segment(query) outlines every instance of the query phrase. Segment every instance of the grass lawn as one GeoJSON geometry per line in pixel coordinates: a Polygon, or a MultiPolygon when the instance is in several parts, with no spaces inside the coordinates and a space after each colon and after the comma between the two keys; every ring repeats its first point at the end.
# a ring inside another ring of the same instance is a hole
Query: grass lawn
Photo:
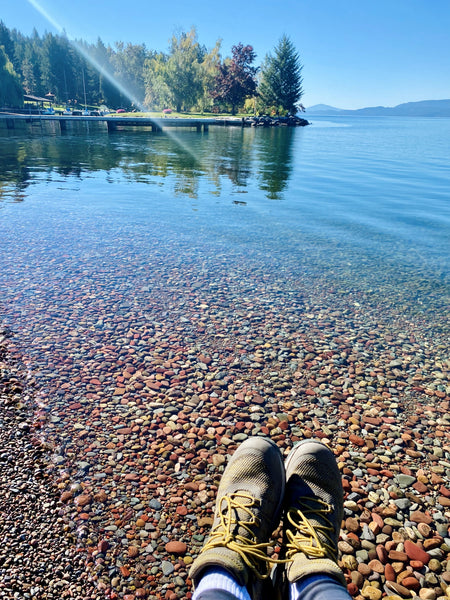
{"type": "MultiPolygon", "coordinates": [[[[187,118],[197,119],[212,118],[210,119],[221,118],[241,118],[245,116],[250,116],[245,114],[238,114],[233,117],[230,113],[218,113],[220,114],[206,113],[203,114],[199,113],[186,113],[180,112],[180,113],[173,111],[171,114],[167,114],[165,118],[180,118],[189,119],[187,118]]],[[[155,111],[151,112],[129,112],[109,115],[109,116],[126,117],[135,117],[158,118],[163,118],[164,116],[161,111],[155,111]]]]}

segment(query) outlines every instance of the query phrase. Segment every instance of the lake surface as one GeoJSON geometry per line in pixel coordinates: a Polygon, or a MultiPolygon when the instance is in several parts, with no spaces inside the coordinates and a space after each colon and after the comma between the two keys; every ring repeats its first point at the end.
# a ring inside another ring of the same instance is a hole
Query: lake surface
{"type": "MultiPolygon", "coordinates": [[[[420,406],[448,395],[450,176],[450,119],[314,118],[310,127],[265,129],[211,128],[208,134],[181,130],[163,135],[140,131],[24,136],[6,132],[0,137],[0,318],[11,330],[11,348],[22,360],[30,381],[29,394],[35,404],[34,433],[54,445],[54,462],[62,481],[75,481],[109,499],[79,517],[92,523],[92,545],[105,533],[125,549],[127,533],[113,525],[119,510],[154,513],[155,494],[171,516],[178,483],[198,477],[213,482],[214,465],[200,466],[195,452],[179,460],[164,448],[203,448],[207,455],[223,451],[222,434],[235,441],[251,419],[254,433],[273,430],[273,414],[300,410],[306,397],[315,401],[314,420],[294,417],[290,437],[274,428],[272,436],[285,449],[303,432],[323,427],[326,436],[341,429],[332,399],[344,399],[361,407],[389,405],[399,423],[420,406]],[[154,484],[156,474],[164,475],[165,490],[154,484]]],[[[169,517],[168,537],[182,535],[169,517]]],[[[150,545],[144,550],[158,559],[165,553],[150,545]]]]}
{"type": "MultiPolygon", "coordinates": [[[[156,135],[143,131],[52,136],[36,135],[32,137],[4,136],[0,138],[1,167],[0,202],[3,277],[9,290],[5,310],[10,313],[9,295],[31,293],[22,287],[25,268],[31,284],[39,284],[39,274],[31,268],[36,260],[39,268],[63,280],[81,263],[98,274],[99,261],[131,256],[144,258],[156,248],[170,262],[170,255],[176,251],[177,261],[206,258],[210,262],[215,254],[267,262],[268,270],[281,268],[325,278],[330,285],[340,282],[351,289],[362,290],[382,288],[401,295],[406,284],[430,291],[419,299],[425,311],[448,282],[450,209],[449,204],[450,176],[449,119],[315,118],[311,127],[295,129],[263,129],[218,128],[207,134],[178,130],[171,135],[156,135]]],[[[408,308],[417,312],[415,299],[408,308]]],[[[21,310],[34,309],[25,303],[21,310]]]]}

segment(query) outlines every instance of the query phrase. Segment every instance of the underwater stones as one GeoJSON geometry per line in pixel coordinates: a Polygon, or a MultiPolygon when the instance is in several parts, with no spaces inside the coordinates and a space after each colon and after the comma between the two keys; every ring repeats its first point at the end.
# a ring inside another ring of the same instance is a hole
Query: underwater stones
{"type": "MultiPolygon", "coordinates": [[[[253,435],[272,437],[286,457],[295,442],[305,438],[322,438],[336,453],[345,493],[345,513],[339,545],[344,571],[355,597],[431,593],[447,570],[448,517],[447,512],[449,448],[446,399],[437,397],[433,373],[442,372],[438,345],[413,322],[400,326],[398,313],[386,298],[371,294],[362,299],[347,280],[343,292],[333,291],[285,265],[302,295],[286,293],[286,272],[268,268],[255,259],[251,270],[228,254],[186,261],[165,246],[166,256],[154,261],[151,255],[133,265],[105,257],[94,286],[87,281],[86,297],[78,294],[75,276],[74,293],[46,291],[62,309],[58,343],[52,341],[52,325],[31,316],[22,332],[33,354],[28,364],[47,394],[45,414],[21,416],[40,437],[52,442],[51,479],[58,483],[55,498],[65,532],[59,544],[68,554],[75,547],[82,564],[75,586],[82,580],[83,594],[66,584],[66,597],[84,597],[189,597],[188,570],[210,532],[218,486],[227,462],[243,439],[253,435]],[[426,565],[416,552],[407,552],[408,540],[430,555],[426,565]],[[90,497],[84,507],[76,499],[90,497]],[[398,586],[396,590],[385,587],[389,582],[398,586]],[[69,313],[74,323],[66,326],[69,313]]],[[[28,497],[29,513],[32,517],[47,510],[28,497]]],[[[17,381],[9,399],[22,393],[17,381]]],[[[14,479],[14,490],[27,483],[14,479]]],[[[44,466],[40,477],[49,482],[44,466]]],[[[29,436],[24,427],[18,433],[29,436]]]]}

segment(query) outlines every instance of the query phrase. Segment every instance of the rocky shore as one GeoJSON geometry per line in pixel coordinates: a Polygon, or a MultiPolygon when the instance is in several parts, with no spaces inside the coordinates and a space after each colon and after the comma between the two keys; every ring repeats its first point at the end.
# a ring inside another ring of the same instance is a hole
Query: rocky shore
{"type": "Polygon", "coordinates": [[[286,126],[293,127],[300,126],[302,127],[311,124],[305,119],[297,116],[291,115],[284,117],[263,115],[265,116],[243,117],[242,122],[243,126],[252,127],[271,127],[286,126]]]}
{"type": "Polygon", "coordinates": [[[7,600],[18,598],[43,598],[47,599],[74,598],[104,598],[90,581],[85,568],[85,556],[78,551],[75,536],[68,526],[62,510],[58,492],[52,477],[51,448],[32,431],[33,415],[33,385],[20,365],[8,352],[7,343],[9,331],[0,329],[0,556],[0,598],[7,600]]]}
{"type": "MultiPolygon", "coordinates": [[[[184,262],[182,273],[154,265],[151,317],[124,297],[120,287],[105,294],[106,281],[113,281],[105,265],[96,277],[62,292],[49,286],[45,301],[36,305],[22,333],[21,351],[12,332],[1,333],[1,506],[0,597],[12,598],[97,600],[101,598],[130,600],[191,598],[188,571],[210,529],[216,490],[226,463],[241,441],[252,435],[270,436],[286,455],[297,440],[315,436],[331,443],[342,473],[345,492],[345,513],[339,546],[341,563],[354,599],[450,599],[450,426],[446,315],[441,311],[434,323],[408,307],[399,315],[400,300],[391,293],[383,295],[328,288],[325,283],[302,281],[302,296],[288,287],[285,276],[254,268],[242,275],[228,254],[223,272],[214,256],[214,278],[184,262]],[[62,301],[66,317],[54,308],[62,301]]],[[[141,273],[126,264],[127,280],[133,284],[137,298],[143,284],[141,273]]],[[[278,555],[280,539],[276,531],[271,552],[278,555]]]]}

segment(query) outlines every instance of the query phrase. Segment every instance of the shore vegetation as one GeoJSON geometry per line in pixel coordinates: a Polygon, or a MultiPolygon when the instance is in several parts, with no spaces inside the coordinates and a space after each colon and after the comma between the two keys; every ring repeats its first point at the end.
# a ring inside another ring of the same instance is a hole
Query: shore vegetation
{"type": "Polygon", "coordinates": [[[144,44],[134,44],[121,41],[106,46],[99,37],[95,43],[78,40],[72,42],[64,35],[46,33],[41,36],[35,29],[30,37],[10,29],[0,20],[0,71],[2,95],[0,99],[0,107],[20,107],[23,103],[23,94],[49,99],[56,104],[80,110],[88,106],[97,108],[103,105],[115,110],[160,112],[170,110],[179,114],[195,112],[204,115],[233,114],[280,114],[295,113],[301,108],[300,101],[303,91],[301,84],[301,65],[299,56],[289,39],[283,36],[273,55],[267,56],[262,66],[258,65],[256,53],[251,45],[240,42],[232,47],[232,56],[222,56],[220,39],[209,49],[199,41],[195,26],[188,32],[183,31],[172,36],[167,51],[152,50],[144,44]],[[287,86],[289,93],[283,95],[280,86],[287,86]]]}

